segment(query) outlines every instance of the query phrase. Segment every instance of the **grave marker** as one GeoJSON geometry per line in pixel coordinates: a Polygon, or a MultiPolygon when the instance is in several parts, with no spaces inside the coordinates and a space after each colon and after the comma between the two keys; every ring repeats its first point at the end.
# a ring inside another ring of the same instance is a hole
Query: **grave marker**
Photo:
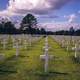
{"type": "Polygon", "coordinates": [[[6,45],[7,43],[6,39],[2,39],[4,40],[1,42],[3,45],[3,49],[5,50],[6,49],[6,45]]]}
{"type": "Polygon", "coordinates": [[[71,49],[75,51],[75,53],[74,57],[77,58],[77,54],[80,49],[78,48],[78,44],[75,44],[75,47],[71,47],[73,48],[71,49]]]}
{"type": "Polygon", "coordinates": [[[47,44],[45,45],[44,50],[44,55],[40,55],[40,59],[43,59],[45,61],[44,66],[44,72],[48,72],[48,67],[49,59],[52,59],[53,57],[53,55],[49,55],[48,52],[49,49],[48,46],[47,40],[48,41],[47,39],[45,40],[47,44]]]}
{"type": "Polygon", "coordinates": [[[66,44],[68,44],[66,46],[66,50],[69,51],[69,43],[68,40],[66,44]]]}
{"type": "Polygon", "coordinates": [[[15,54],[17,58],[19,55],[19,47],[20,49],[19,44],[17,41],[14,46],[15,49],[16,47],[16,54],[15,54]]]}
{"type": "Polygon", "coordinates": [[[24,48],[27,49],[27,40],[24,40],[24,48]]]}

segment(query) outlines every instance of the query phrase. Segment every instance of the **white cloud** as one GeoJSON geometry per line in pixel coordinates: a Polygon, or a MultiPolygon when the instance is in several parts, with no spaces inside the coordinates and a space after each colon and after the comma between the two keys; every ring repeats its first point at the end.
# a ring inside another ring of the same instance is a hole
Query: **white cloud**
{"type": "Polygon", "coordinates": [[[14,15],[14,13],[10,11],[6,10],[0,12],[0,16],[10,16],[14,15]]]}
{"type": "Polygon", "coordinates": [[[78,15],[75,13],[73,14],[68,15],[66,16],[65,14],[64,18],[68,20],[68,23],[74,23],[76,20],[78,15]]]}
{"type": "Polygon", "coordinates": [[[70,23],[74,22],[77,17],[76,14],[71,14],[69,17],[68,23],[69,22],[70,23]]]}
{"type": "Polygon", "coordinates": [[[9,3],[9,7],[7,8],[14,11],[19,10],[21,9],[22,11],[23,9],[26,10],[38,9],[42,9],[40,10],[50,8],[51,6],[47,0],[17,0],[13,1],[15,0],[10,0],[9,3]]]}
{"type": "Polygon", "coordinates": [[[69,30],[71,26],[72,28],[72,25],[75,30],[80,29],[80,24],[74,23],[62,22],[54,22],[52,23],[46,23],[40,24],[45,28],[46,26],[46,30],[54,31],[65,30],[69,30]]]}
{"type": "Polygon", "coordinates": [[[75,22],[78,18],[80,15],[80,10],[78,11],[77,12],[66,16],[65,14],[64,17],[66,19],[68,19],[68,22],[71,23],[75,22]]]}
{"type": "Polygon", "coordinates": [[[6,10],[0,12],[0,15],[4,14],[7,15],[13,15],[20,14],[18,15],[22,14],[20,15],[25,14],[27,14],[25,13],[30,12],[36,14],[45,14],[51,11],[53,11],[59,9],[69,2],[70,1],[72,0],[9,0],[8,5],[6,10]]]}

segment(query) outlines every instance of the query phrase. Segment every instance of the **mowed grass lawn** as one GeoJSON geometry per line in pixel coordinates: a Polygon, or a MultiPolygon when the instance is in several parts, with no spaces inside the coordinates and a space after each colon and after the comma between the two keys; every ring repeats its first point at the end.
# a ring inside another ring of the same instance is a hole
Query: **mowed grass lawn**
{"type": "Polygon", "coordinates": [[[40,39],[40,40],[35,43],[34,42],[30,48],[29,46],[27,50],[23,49],[20,49],[20,56],[18,57],[13,56],[15,55],[15,51],[14,49],[10,50],[0,50],[0,52],[5,54],[6,58],[4,61],[0,61],[0,80],[80,80],[80,64],[75,62],[72,57],[72,55],[75,53],[71,52],[67,52],[65,49],[61,48],[59,44],[50,37],[49,36],[48,40],[50,48],[49,50],[49,54],[54,56],[52,60],[51,58],[49,61],[48,73],[44,73],[44,60],[43,62],[40,58],[40,55],[43,54],[43,47],[45,43],[45,38],[40,39]]]}

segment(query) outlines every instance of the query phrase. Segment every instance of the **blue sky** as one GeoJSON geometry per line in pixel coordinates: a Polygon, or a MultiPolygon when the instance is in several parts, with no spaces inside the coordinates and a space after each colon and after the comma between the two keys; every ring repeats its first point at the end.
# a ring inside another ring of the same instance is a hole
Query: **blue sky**
{"type": "MultiPolygon", "coordinates": [[[[74,15],[78,17],[75,19],[76,24],[77,23],[80,23],[80,15],[76,15],[78,14],[78,11],[80,11],[80,1],[78,2],[77,0],[73,2],[68,3],[70,4],[64,5],[61,9],[54,11],[56,12],[52,12],[52,14],[54,14],[60,17],[56,18],[50,18],[52,17],[46,19],[48,20],[46,20],[47,22],[50,21],[55,22],[53,21],[58,22],[64,22],[68,21],[68,18],[64,18],[64,16],[69,16],[73,14],[76,14],[74,15]]],[[[42,18],[41,21],[42,19],[45,23],[45,19],[42,18]]]]}
{"type": "Polygon", "coordinates": [[[21,18],[27,14],[27,13],[31,13],[35,15],[38,19],[38,22],[43,23],[61,23],[59,22],[64,23],[66,22],[71,23],[80,23],[80,18],[79,20],[80,16],[80,0],[0,0],[0,15],[1,17],[4,16],[8,17],[14,20],[23,19],[21,18]]]}
{"type": "Polygon", "coordinates": [[[8,2],[8,0],[0,0],[0,10],[2,10],[6,9],[8,2]]]}

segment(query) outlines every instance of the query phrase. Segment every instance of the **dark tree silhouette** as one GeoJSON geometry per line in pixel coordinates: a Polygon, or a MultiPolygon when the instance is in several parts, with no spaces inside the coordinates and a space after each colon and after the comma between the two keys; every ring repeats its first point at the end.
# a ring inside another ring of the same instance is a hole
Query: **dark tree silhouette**
{"type": "Polygon", "coordinates": [[[76,35],[80,36],[80,29],[79,29],[75,31],[75,35],[76,35]]]}
{"type": "Polygon", "coordinates": [[[21,25],[20,30],[25,33],[31,34],[34,33],[34,30],[37,25],[37,19],[35,18],[36,17],[31,14],[27,14],[23,19],[21,23],[21,25]]]}
{"type": "Polygon", "coordinates": [[[8,21],[4,23],[4,33],[7,34],[12,34],[16,32],[16,28],[14,27],[14,23],[13,25],[11,21],[8,21]]]}
{"type": "Polygon", "coordinates": [[[46,31],[45,28],[42,28],[40,26],[37,26],[37,18],[35,18],[35,16],[31,14],[28,14],[22,19],[21,26],[19,29],[16,29],[15,24],[12,23],[11,21],[8,21],[8,18],[7,21],[5,19],[3,19],[0,21],[0,34],[21,34],[21,33],[26,33],[26,34],[69,35],[71,36],[71,40],[72,40],[72,35],[76,35],[77,36],[77,35],[80,36],[80,29],[77,30],[75,31],[74,28],[72,27],[69,30],[59,30],[59,31],[52,32],[52,31],[46,31]],[[41,29],[40,28],[41,28],[41,29]]]}
{"type": "Polygon", "coordinates": [[[70,27],[69,31],[70,35],[74,35],[75,30],[74,29],[73,27],[70,27]]]}
{"type": "Polygon", "coordinates": [[[44,28],[41,28],[41,34],[46,34],[46,32],[44,28]]]}
{"type": "Polygon", "coordinates": [[[4,28],[2,23],[0,23],[0,33],[2,34],[4,32],[4,28]]]}

